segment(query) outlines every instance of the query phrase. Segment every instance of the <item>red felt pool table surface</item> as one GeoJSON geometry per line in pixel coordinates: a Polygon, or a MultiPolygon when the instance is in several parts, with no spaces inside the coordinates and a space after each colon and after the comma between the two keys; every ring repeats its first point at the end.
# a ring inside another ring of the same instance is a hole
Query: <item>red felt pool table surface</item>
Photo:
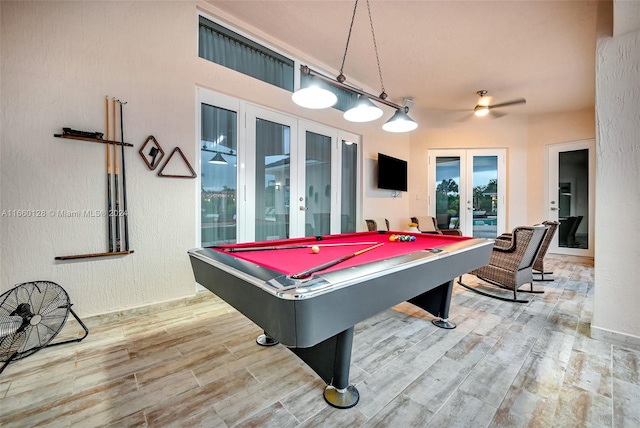
{"type": "Polygon", "coordinates": [[[310,237],[216,246],[213,249],[282,273],[286,275],[292,275],[359,251],[380,243],[383,245],[321,271],[326,272],[342,269],[421,251],[441,248],[470,239],[469,237],[445,235],[387,231],[383,232],[373,231],[321,236],[321,239],[310,237]],[[315,255],[310,248],[305,248],[236,252],[232,252],[228,250],[246,248],[290,246],[291,245],[319,245],[320,251],[315,255]],[[390,235],[402,235],[415,236],[416,240],[409,242],[389,241],[390,235]],[[344,246],[321,246],[324,244],[343,244],[344,246]],[[345,245],[350,243],[362,243],[357,245],[345,245]]]}

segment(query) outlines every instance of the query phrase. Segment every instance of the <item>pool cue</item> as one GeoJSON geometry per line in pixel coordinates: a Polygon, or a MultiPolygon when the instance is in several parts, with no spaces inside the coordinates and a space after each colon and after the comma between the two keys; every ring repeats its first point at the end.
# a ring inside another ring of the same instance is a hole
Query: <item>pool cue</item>
{"type": "Polygon", "coordinates": [[[107,95],[105,99],[106,111],[106,139],[107,141],[106,148],[107,164],[106,162],[107,174],[107,204],[108,208],[107,212],[108,230],[108,252],[114,252],[113,233],[113,227],[112,220],[110,215],[112,210],[112,190],[111,183],[112,179],[111,160],[111,146],[108,142],[110,140],[109,125],[109,99],[107,95]]]}
{"type": "Polygon", "coordinates": [[[248,247],[232,248],[226,248],[217,247],[220,248],[227,252],[244,252],[259,251],[278,250],[295,249],[306,248],[310,248],[314,246],[321,247],[343,246],[358,245],[367,245],[374,244],[377,242],[353,242],[349,243],[345,243],[337,244],[339,243],[329,244],[289,245],[279,246],[248,247]]]}
{"type": "Polygon", "coordinates": [[[314,273],[328,268],[343,262],[347,260],[384,245],[384,243],[380,243],[375,245],[353,253],[328,262],[318,266],[309,269],[304,271],[297,274],[291,275],[291,279],[302,279],[308,277],[314,273]]]}
{"type": "Polygon", "coordinates": [[[128,221],[127,199],[126,186],[126,180],[125,157],[125,153],[123,123],[123,105],[128,103],[118,100],[120,107],[120,118],[121,140],[121,147],[122,169],[122,181],[123,203],[123,207],[124,237],[125,251],[129,251],[129,244],[128,221]]]}
{"type": "MultiPolygon", "coordinates": [[[[115,224],[115,231],[116,251],[121,251],[120,208],[119,176],[119,172],[117,150],[117,144],[113,144],[114,160],[114,174],[115,196],[114,218],[115,224]]],[[[112,100],[113,124],[113,135],[114,141],[117,141],[116,132],[116,100],[114,97],[112,100]]]]}

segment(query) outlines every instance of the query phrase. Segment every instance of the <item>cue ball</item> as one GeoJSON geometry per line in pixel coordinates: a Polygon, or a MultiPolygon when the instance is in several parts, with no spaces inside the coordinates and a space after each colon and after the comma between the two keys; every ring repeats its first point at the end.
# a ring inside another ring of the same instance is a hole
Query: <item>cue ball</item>
{"type": "Polygon", "coordinates": [[[318,246],[312,246],[311,249],[312,253],[316,254],[319,253],[320,249],[318,246]]]}

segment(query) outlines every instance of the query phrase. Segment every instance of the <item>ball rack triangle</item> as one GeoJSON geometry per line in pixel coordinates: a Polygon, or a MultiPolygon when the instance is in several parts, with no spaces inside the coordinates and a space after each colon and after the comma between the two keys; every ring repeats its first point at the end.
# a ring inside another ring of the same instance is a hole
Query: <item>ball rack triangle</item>
{"type": "Polygon", "coordinates": [[[175,147],[164,164],[160,170],[157,175],[161,177],[178,178],[194,178],[198,176],[182,152],[179,147],[175,147]],[[163,171],[171,161],[172,157],[177,151],[183,160],[185,164],[188,168],[191,171],[192,175],[175,175],[163,174],[163,171]]]}

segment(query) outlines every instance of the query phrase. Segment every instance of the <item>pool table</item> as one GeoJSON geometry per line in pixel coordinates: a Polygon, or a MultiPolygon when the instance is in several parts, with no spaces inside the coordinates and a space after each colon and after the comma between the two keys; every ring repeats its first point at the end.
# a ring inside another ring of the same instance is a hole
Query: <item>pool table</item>
{"type": "Polygon", "coordinates": [[[373,231],[226,245],[189,250],[189,255],[196,281],[230,304],[264,330],[265,334],[258,342],[262,344],[282,343],[313,369],[327,384],[324,395],[327,402],[336,408],[349,408],[358,403],[359,394],[355,386],[348,384],[354,325],[403,301],[407,301],[439,317],[432,322],[441,328],[455,328],[448,315],[454,277],[488,264],[493,245],[493,241],[459,236],[383,231],[373,231]],[[416,238],[408,241],[390,240],[392,235],[402,235],[416,238]],[[311,274],[306,273],[323,265],[332,265],[311,274]],[[312,246],[317,246],[317,254],[312,251],[312,246]]]}

